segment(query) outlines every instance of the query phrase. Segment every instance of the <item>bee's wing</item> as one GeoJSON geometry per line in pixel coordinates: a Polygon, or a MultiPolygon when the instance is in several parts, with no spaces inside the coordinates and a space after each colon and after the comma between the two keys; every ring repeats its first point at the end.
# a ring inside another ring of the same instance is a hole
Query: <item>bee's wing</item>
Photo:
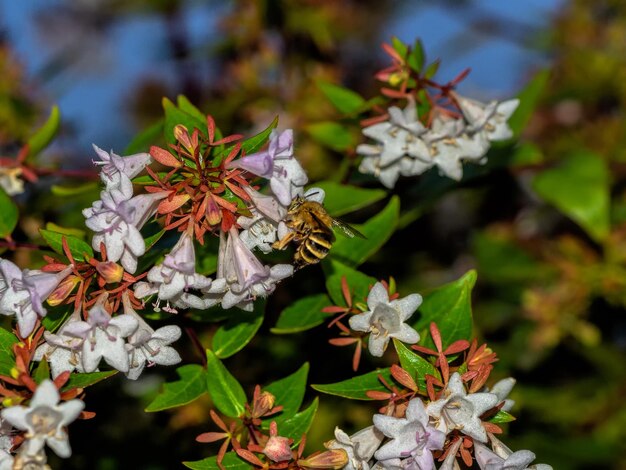
{"type": "Polygon", "coordinates": [[[337,219],[333,219],[331,224],[335,227],[340,228],[347,237],[352,238],[356,236],[361,238],[366,239],[367,237],[353,227],[337,219]]]}

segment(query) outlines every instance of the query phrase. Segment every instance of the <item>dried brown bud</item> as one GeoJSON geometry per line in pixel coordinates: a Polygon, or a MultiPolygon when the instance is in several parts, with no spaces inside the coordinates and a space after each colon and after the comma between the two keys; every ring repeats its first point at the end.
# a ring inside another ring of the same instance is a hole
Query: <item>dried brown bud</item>
{"type": "Polygon", "coordinates": [[[275,396],[269,392],[264,391],[254,400],[252,412],[252,416],[255,418],[259,418],[263,416],[268,412],[274,407],[275,400],[275,396]]]}
{"type": "Polygon", "coordinates": [[[81,279],[79,276],[73,275],[68,275],[64,280],[60,282],[56,289],[49,295],[47,299],[47,303],[51,306],[56,306],[60,304],[69,296],[81,279]]]}
{"type": "Polygon", "coordinates": [[[334,449],[326,451],[314,453],[306,459],[297,460],[298,465],[302,467],[314,469],[331,469],[338,470],[347,465],[349,459],[346,451],[342,449],[334,449]]]}
{"type": "Polygon", "coordinates": [[[116,263],[111,261],[101,262],[97,263],[96,269],[98,272],[104,279],[108,283],[116,283],[121,281],[124,273],[124,269],[116,263]]]}

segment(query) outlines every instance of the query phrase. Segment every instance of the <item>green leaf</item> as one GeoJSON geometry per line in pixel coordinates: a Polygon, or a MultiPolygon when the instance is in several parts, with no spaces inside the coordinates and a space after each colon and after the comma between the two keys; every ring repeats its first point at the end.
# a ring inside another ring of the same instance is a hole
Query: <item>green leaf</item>
{"type": "Polygon", "coordinates": [[[569,155],[559,167],[546,170],[536,176],[533,182],[533,188],[544,200],[552,204],[577,223],[596,241],[604,241],[609,234],[610,230],[610,179],[606,163],[601,157],[589,151],[580,150],[569,155]]]}
{"type": "Polygon", "coordinates": [[[5,238],[11,235],[17,224],[19,215],[17,206],[1,187],[0,189],[0,238],[5,238]]]}
{"type": "Polygon", "coordinates": [[[221,463],[223,467],[219,467],[217,463],[217,456],[213,456],[199,461],[193,461],[183,462],[183,465],[193,470],[220,470],[224,469],[231,470],[250,470],[253,466],[239,457],[235,452],[226,452],[221,463]]]}
{"type": "Polygon", "coordinates": [[[258,299],[254,304],[254,308],[252,312],[239,311],[236,315],[231,315],[226,323],[220,326],[213,337],[212,347],[216,356],[223,359],[233,355],[245,347],[252,339],[260,327],[263,321],[266,303],[264,299],[258,299]]]}
{"type": "Polygon", "coordinates": [[[304,363],[296,372],[282,379],[275,381],[263,388],[263,390],[272,393],[276,399],[275,406],[282,405],[283,409],[280,415],[272,416],[270,420],[282,421],[295,415],[301,405],[305,393],[309,367],[309,363],[304,363]]]}
{"type": "Polygon", "coordinates": [[[431,322],[435,322],[441,334],[444,349],[453,342],[461,339],[470,340],[472,331],[471,291],[476,281],[476,273],[473,269],[457,280],[442,286],[425,296],[423,303],[419,308],[420,318],[412,325],[419,332],[421,337],[420,344],[427,347],[434,348],[428,329],[431,322]]]}
{"type": "Polygon", "coordinates": [[[157,243],[162,237],[165,233],[165,232],[164,228],[156,233],[146,238],[145,237],[144,243],[145,241],[146,251],[147,251],[157,243]]]}
{"type": "Polygon", "coordinates": [[[414,45],[408,58],[408,63],[410,67],[414,70],[419,73],[424,65],[425,59],[425,55],[421,41],[417,38],[414,45]]]}
{"type": "Polygon", "coordinates": [[[52,185],[51,190],[52,194],[56,196],[63,197],[73,197],[94,191],[99,190],[99,184],[96,182],[89,182],[84,184],[68,186],[52,185]]]}
{"type": "Polygon", "coordinates": [[[40,361],[35,369],[33,376],[34,381],[38,384],[45,380],[50,378],[50,372],[49,365],[47,360],[40,361]]]}
{"type": "Polygon", "coordinates": [[[60,305],[54,307],[48,308],[48,312],[45,317],[41,320],[44,327],[46,331],[54,332],[64,323],[71,313],[71,309],[67,309],[68,305],[60,305]]]}
{"type": "Polygon", "coordinates": [[[316,397],[310,406],[303,411],[286,420],[279,423],[278,430],[280,435],[293,439],[294,439],[293,445],[299,444],[302,438],[302,435],[308,431],[316,414],[318,406],[318,398],[316,397]]]}
{"type": "Polygon", "coordinates": [[[428,65],[425,70],[424,73],[424,77],[427,79],[431,79],[438,72],[441,62],[440,60],[435,60],[435,61],[428,65]]]}
{"type": "Polygon", "coordinates": [[[176,139],[173,131],[176,125],[181,125],[185,126],[190,134],[192,133],[195,128],[199,129],[201,133],[206,134],[206,121],[203,119],[199,119],[198,116],[190,114],[178,108],[167,98],[163,98],[162,104],[165,112],[164,131],[165,140],[169,143],[175,143],[176,139]]]}
{"type": "Polygon", "coordinates": [[[179,109],[185,112],[194,117],[198,120],[203,122],[207,119],[206,115],[190,102],[186,96],[181,94],[177,96],[177,105],[179,109]]]}
{"type": "Polygon", "coordinates": [[[332,395],[340,396],[346,398],[362,400],[373,400],[365,394],[368,391],[389,391],[379,379],[380,375],[389,384],[394,383],[389,368],[385,369],[380,369],[336,383],[326,384],[314,384],[310,387],[320,392],[332,395]]]}
{"type": "Polygon", "coordinates": [[[323,323],[330,315],[321,311],[322,308],[331,305],[331,299],[325,294],[318,294],[306,297],[297,300],[281,312],[275,327],[271,328],[271,332],[275,334],[289,334],[304,331],[310,329],[323,323]]]}
{"type": "Polygon", "coordinates": [[[336,122],[327,121],[311,124],[305,127],[305,130],[311,135],[314,140],[327,147],[340,152],[348,149],[354,146],[356,142],[355,136],[351,133],[349,128],[336,122]]]}
{"type": "Polygon", "coordinates": [[[497,412],[497,414],[488,420],[490,422],[495,424],[499,424],[508,423],[516,420],[516,418],[512,415],[505,411],[501,410],[497,412]]]}
{"type": "Polygon", "coordinates": [[[393,38],[392,36],[392,45],[394,49],[399,55],[400,57],[405,58],[408,52],[408,46],[402,41],[398,38],[394,36],[393,38]]]}
{"type": "Polygon", "coordinates": [[[211,381],[207,372],[202,366],[195,364],[188,364],[177,368],[176,372],[180,376],[180,380],[163,384],[163,389],[145,409],[146,412],[154,412],[177,407],[191,403],[207,391],[207,380],[211,381]]]}
{"type": "Polygon", "coordinates": [[[394,196],[383,210],[364,224],[353,226],[368,238],[364,239],[358,238],[349,238],[340,236],[335,243],[330,252],[331,256],[350,266],[357,266],[361,264],[380,249],[393,233],[398,223],[400,206],[398,197],[394,196]]]}
{"type": "Polygon", "coordinates": [[[15,357],[13,351],[13,346],[19,342],[18,338],[12,333],[0,327],[0,375],[11,376],[11,371],[15,366],[15,357]]]}
{"type": "Polygon", "coordinates": [[[311,186],[325,190],[324,207],[331,216],[336,217],[349,213],[368,206],[383,199],[386,195],[386,191],[379,189],[366,189],[348,185],[344,185],[331,181],[320,181],[311,186]]]}
{"type": "Polygon", "coordinates": [[[549,70],[543,70],[536,74],[518,96],[520,103],[515,111],[508,121],[508,124],[516,137],[524,130],[532,115],[547,84],[550,74],[549,70]]]}
{"type": "Polygon", "coordinates": [[[218,410],[224,414],[233,418],[238,417],[244,413],[247,400],[243,388],[211,350],[207,350],[207,386],[209,394],[218,410]]]}
{"type": "Polygon", "coordinates": [[[35,132],[27,141],[28,147],[28,157],[33,157],[39,153],[48,146],[55,136],[58,131],[60,123],[60,114],[58,106],[54,105],[52,108],[49,116],[44,125],[35,132]]]}
{"type": "Polygon", "coordinates": [[[394,346],[398,355],[401,367],[411,375],[411,376],[416,382],[420,390],[425,391],[426,389],[426,374],[439,378],[441,377],[437,369],[428,361],[414,352],[400,341],[393,339],[394,346]]]}
{"type": "Polygon", "coordinates": [[[124,150],[125,155],[133,154],[141,152],[148,152],[151,145],[154,145],[159,139],[163,133],[164,129],[164,119],[162,118],[135,136],[124,150]]]}
{"type": "Polygon", "coordinates": [[[365,301],[369,293],[371,287],[378,281],[374,278],[366,275],[336,260],[323,260],[322,265],[326,278],[326,288],[333,302],[337,305],[346,306],[341,286],[341,280],[344,275],[351,292],[353,303],[365,301]]]}
{"type": "Polygon", "coordinates": [[[264,130],[258,134],[252,137],[247,139],[242,142],[242,152],[243,150],[247,156],[258,151],[267,141],[273,129],[275,129],[278,124],[278,117],[276,117],[268,127],[264,130]]]}
{"type": "Polygon", "coordinates": [[[94,255],[91,246],[84,241],[69,234],[64,234],[44,229],[40,229],[40,233],[49,246],[57,253],[63,255],[65,254],[63,250],[62,239],[66,238],[69,249],[73,257],[79,260],[86,260],[94,255]]]}
{"type": "Polygon", "coordinates": [[[341,86],[318,80],[317,85],[322,92],[337,109],[344,114],[354,114],[359,112],[366,103],[364,99],[358,94],[353,91],[341,86]]]}
{"type": "Polygon", "coordinates": [[[118,370],[110,370],[112,371],[107,371],[88,373],[75,373],[71,374],[69,379],[62,389],[62,391],[66,391],[71,390],[77,388],[85,388],[89,386],[97,383],[118,373],[118,370]]]}

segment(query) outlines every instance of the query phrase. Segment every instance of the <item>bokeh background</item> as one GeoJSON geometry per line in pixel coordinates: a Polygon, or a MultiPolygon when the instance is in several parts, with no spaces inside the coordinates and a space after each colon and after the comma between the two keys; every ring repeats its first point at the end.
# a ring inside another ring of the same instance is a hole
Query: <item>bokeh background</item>
{"type": "MultiPolygon", "coordinates": [[[[517,95],[538,72],[548,73],[538,105],[514,155],[485,172],[440,192],[420,217],[408,217],[386,248],[363,267],[364,272],[383,278],[394,275],[401,293],[425,292],[476,267],[479,281],[474,293],[476,333],[501,355],[494,375],[516,377],[517,421],[508,426],[506,442],[515,450],[529,448],[556,469],[626,469],[626,202],[625,194],[626,4],[620,0],[422,0],[229,0],[0,0],[0,155],[13,155],[54,103],[60,106],[64,126],[41,160],[66,169],[92,169],[92,144],[122,152],[136,134],[162,117],[161,98],[184,94],[203,111],[212,114],[225,132],[250,132],[264,127],[278,114],[281,128],[294,127],[298,154],[313,180],[330,176],[343,156],[318,144],[306,131],[308,124],[338,117],[314,84],[319,79],[343,84],[370,98],[377,89],[371,73],[387,64],[379,44],[394,35],[409,43],[420,37],[430,59],[441,58],[440,81],[447,81],[468,66],[473,70],[458,90],[478,99],[504,99],[517,95]],[[611,200],[611,234],[600,243],[536,195],[530,182],[536,173],[558,165],[568,154],[583,149],[598,154],[608,169],[611,200]]],[[[161,370],[134,384],[117,378],[88,389],[87,406],[98,413],[96,419],[71,425],[72,459],[54,468],[83,469],[169,469],[210,454],[211,447],[194,443],[194,436],[209,429],[208,398],[170,413],[146,414],[141,411],[171,372],[161,370]]],[[[268,332],[278,314],[297,294],[322,289],[321,273],[310,267],[307,279],[287,282],[272,298],[262,335],[226,364],[249,389],[294,371],[305,359],[311,362],[311,382],[329,382],[350,376],[350,353],[327,345],[329,334],[323,326],[304,335],[274,336],[268,332]]],[[[50,220],[66,226],[81,226],[79,209],[88,206],[98,191],[57,206],[49,203],[46,183],[39,183],[18,199],[35,208],[19,225],[25,237],[50,220]]],[[[331,436],[335,423],[355,430],[369,424],[373,407],[324,397],[308,442],[312,451],[331,436]]],[[[403,198],[418,197],[407,181],[396,188],[403,198]]],[[[365,358],[362,373],[375,364],[365,358]]],[[[27,264],[29,253],[16,253],[27,264]]],[[[187,359],[196,362],[190,347],[187,359]]]]}

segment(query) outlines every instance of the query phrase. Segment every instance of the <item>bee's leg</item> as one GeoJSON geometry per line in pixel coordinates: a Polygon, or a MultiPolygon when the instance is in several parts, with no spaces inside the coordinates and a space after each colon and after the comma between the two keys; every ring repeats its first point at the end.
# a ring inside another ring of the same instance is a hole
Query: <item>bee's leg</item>
{"type": "Polygon", "coordinates": [[[296,234],[296,233],[292,231],[288,233],[283,237],[283,238],[277,241],[272,244],[272,248],[280,250],[284,250],[291,240],[292,241],[296,234]]]}

